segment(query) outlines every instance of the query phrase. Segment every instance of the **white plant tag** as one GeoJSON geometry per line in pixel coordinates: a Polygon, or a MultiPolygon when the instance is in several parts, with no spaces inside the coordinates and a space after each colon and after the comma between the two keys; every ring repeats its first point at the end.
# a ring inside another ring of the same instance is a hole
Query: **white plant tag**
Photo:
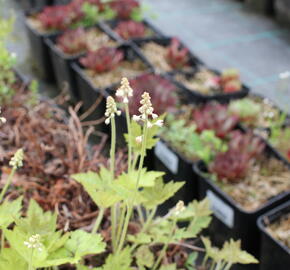
{"type": "Polygon", "coordinates": [[[207,193],[207,198],[208,198],[211,204],[211,208],[215,216],[221,221],[228,226],[228,227],[233,228],[234,224],[234,210],[227,204],[223,201],[216,195],[211,191],[209,190],[207,190],[206,195],[207,193]]]}
{"type": "Polygon", "coordinates": [[[178,170],[178,158],[163,142],[159,141],[158,141],[154,149],[154,152],[155,154],[159,159],[172,173],[176,174],[178,170]]]}

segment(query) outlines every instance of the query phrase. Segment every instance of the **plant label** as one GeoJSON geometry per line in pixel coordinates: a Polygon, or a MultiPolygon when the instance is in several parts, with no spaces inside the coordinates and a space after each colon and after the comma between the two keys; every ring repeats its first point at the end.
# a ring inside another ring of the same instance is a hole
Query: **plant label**
{"type": "Polygon", "coordinates": [[[228,226],[228,227],[233,228],[234,224],[234,211],[233,209],[210,190],[207,190],[206,195],[207,193],[207,198],[208,198],[211,204],[211,208],[215,216],[221,221],[228,226]]]}
{"type": "Polygon", "coordinates": [[[154,149],[154,152],[155,154],[159,159],[172,173],[177,174],[178,168],[178,158],[163,142],[159,141],[158,141],[154,149]]]}

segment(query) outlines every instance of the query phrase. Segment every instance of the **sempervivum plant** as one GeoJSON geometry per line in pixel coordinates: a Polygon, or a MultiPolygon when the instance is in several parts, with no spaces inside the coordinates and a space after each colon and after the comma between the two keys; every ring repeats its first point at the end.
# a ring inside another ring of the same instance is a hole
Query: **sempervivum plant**
{"type": "Polygon", "coordinates": [[[162,114],[166,112],[174,111],[179,102],[177,94],[178,88],[171,82],[167,79],[159,75],[151,74],[144,74],[134,79],[130,80],[130,84],[134,91],[134,95],[129,104],[131,114],[138,114],[138,102],[137,102],[145,91],[148,91],[151,97],[151,101],[154,107],[157,114],[162,114]]]}
{"type": "Polygon", "coordinates": [[[117,67],[118,64],[123,60],[124,56],[123,52],[117,48],[103,47],[93,52],[88,52],[86,56],[85,56],[80,59],[80,63],[86,68],[91,70],[97,73],[101,73],[110,71],[117,67]]]}
{"type": "Polygon", "coordinates": [[[197,132],[201,132],[205,130],[214,130],[216,135],[221,138],[223,138],[237,125],[239,118],[236,116],[229,113],[226,105],[223,105],[213,102],[207,104],[202,107],[198,108],[193,111],[193,119],[197,126],[197,132]]]}
{"type": "Polygon", "coordinates": [[[85,50],[86,48],[86,33],[84,29],[80,27],[79,28],[65,31],[64,33],[57,38],[57,44],[58,46],[64,53],[69,54],[76,54],[81,52],[85,50]]]}
{"type": "Polygon", "coordinates": [[[253,160],[261,154],[264,149],[265,145],[259,137],[255,136],[250,132],[244,134],[239,131],[235,131],[231,133],[231,138],[226,152],[218,153],[209,167],[210,172],[216,175],[219,180],[233,183],[240,182],[247,174],[250,167],[253,163],[253,160]]]}
{"type": "Polygon", "coordinates": [[[167,56],[167,60],[170,65],[173,69],[180,69],[184,67],[188,64],[189,58],[188,52],[189,54],[189,52],[187,48],[181,48],[181,44],[179,40],[177,38],[173,38],[171,41],[169,48],[168,46],[167,56]]]}
{"type": "Polygon", "coordinates": [[[145,25],[141,22],[137,22],[132,20],[127,20],[129,21],[123,21],[119,23],[118,24],[114,30],[117,34],[125,40],[128,40],[132,38],[138,38],[145,37],[147,33],[145,25]]]}
{"type": "Polygon", "coordinates": [[[71,25],[72,21],[72,17],[70,13],[70,6],[68,5],[58,5],[56,6],[51,6],[45,7],[43,11],[37,15],[37,18],[40,22],[43,28],[49,30],[62,30],[66,29],[71,25]]]}
{"type": "Polygon", "coordinates": [[[110,7],[116,12],[116,15],[118,19],[130,19],[134,11],[140,8],[140,5],[138,1],[134,0],[115,0],[110,3],[110,7]]]}

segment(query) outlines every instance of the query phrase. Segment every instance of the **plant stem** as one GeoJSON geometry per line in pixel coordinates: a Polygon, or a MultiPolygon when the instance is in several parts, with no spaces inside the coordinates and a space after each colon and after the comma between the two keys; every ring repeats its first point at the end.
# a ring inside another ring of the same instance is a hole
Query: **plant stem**
{"type": "Polygon", "coordinates": [[[145,222],[143,213],[140,205],[137,205],[136,209],[137,207],[138,216],[139,214],[140,223],[143,225],[145,222]]]}
{"type": "Polygon", "coordinates": [[[1,249],[0,252],[1,250],[0,254],[4,248],[5,243],[5,239],[3,229],[1,232],[1,249]]]}
{"type": "Polygon", "coordinates": [[[31,249],[31,252],[28,265],[28,270],[34,270],[33,263],[32,264],[33,258],[33,253],[34,249],[31,249]]]}
{"type": "MultiPolygon", "coordinates": [[[[115,170],[115,158],[116,138],[116,125],[114,116],[111,120],[111,140],[110,159],[110,166],[111,178],[111,182],[112,184],[114,180],[115,170]]],[[[116,205],[113,205],[111,208],[111,234],[113,250],[115,249],[116,245],[116,214],[117,208],[116,210],[116,205]]]]}
{"type": "Polygon", "coordinates": [[[131,135],[131,123],[129,111],[129,107],[127,103],[125,106],[126,118],[128,134],[129,139],[128,142],[128,171],[131,171],[132,165],[132,149],[131,138],[132,140],[131,135]]]}
{"type": "Polygon", "coordinates": [[[225,264],[224,267],[225,267],[224,270],[229,270],[232,266],[234,264],[230,263],[227,263],[229,264],[225,264]]]}
{"type": "Polygon", "coordinates": [[[99,228],[99,227],[104,216],[104,210],[105,212],[104,208],[100,208],[100,210],[97,218],[95,222],[94,226],[92,230],[92,233],[95,234],[99,228]]]}
{"type": "Polygon", "coordinates": [[[110,158],[110,167],[111,177],[111,181],[112,183],[114,179],[115,167],[115,157],[116,139],[116,127],[115,120],[114,116],[111,120],[111,141],[110,158]]]}
{"type": "Polygon", "coordinates": [[[141,150],[141,154],[138,169],[138,177],[137,177],[135,193],[134,192],[133,197],[131,202],[128,206],[122,233],[121,235],[120,242],[118,247],[117,252],[118,253],[122,250],[126,236],[130,219],[131,215],[132,215],[134,203],[138,194],[139,183],[140,181],[141,173],[143,166],[144,160],[146,153],[146,149],[147,129],[148,119],[147,116],[144,122],[143,134],[143,138],[141,150]]]}
{"type": "Polygon", "coordinates": [[[174,232],[176,225],[177,220],[175,219],[174,218],[172,229],[172,231],[169,237],[168,238],[167,242],[165,243],[157,259],[153,266],[152,270],[156,270],[164,256],[165,256],[167,248],[168,248],[170,241],[174,233],[174,232]]]}
{"type": "Polygon", "coordinates": [[[146,231],[150,225],[154,217],[157,210],[157,207],[155,207],[151,212],[146,221],[146,222],[143,227],[141,231],[142,232],[146,232],[146,231]]]}
{"type": "Polygon", "coordinates": [[[121,213],[118,226],[117,231],[116,242],[116,246],[118,246],[118,244],[119,244],[122,231],[122,229],[124,225],[125,218],[126,212],[126,207],[124,204],[122,208],[121,206],[122,210],[121,208],[121,213]]]}
{"type": "Polygon", "coordinates": [[[12,170],[9,175],[4,187],[1,192],[0,197],[0,203],[3,199],[3,198],[5,195],[7,191],[7,190],[11,183],[16,170],[17,169],[13,167],[12,170]]]}
{"type": "Polygon", "coordinates": [[[117,251],[118,254],[122,249],[125,241],[126,236],[129,223],[132,212],[133,209],[131,205],[127,207],[127,211],[124,224],[122,232],[120,239],[119,245],[117,251]]]}

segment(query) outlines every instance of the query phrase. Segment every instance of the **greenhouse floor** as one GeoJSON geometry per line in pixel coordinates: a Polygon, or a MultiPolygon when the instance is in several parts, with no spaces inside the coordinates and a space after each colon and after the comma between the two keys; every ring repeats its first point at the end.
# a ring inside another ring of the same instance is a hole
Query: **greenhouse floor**
{"type": "MultiPolygon", "coordinates": [[[[253,91],[269,97],[285,110],[290,111],[290,77],[288,81],[288,90],[284,79],[283,83],[279,77],[280,73],[290,70],[290,31],[278,24],[272,19],[247,10],[241,2],[234,0],[144,0],[150,7],[150,13],[159,14],[152,22],[168,35],[172,36],[177,35],[190,47],[195,54],[211,67],[219,69],[234,67],[240,70],[244,84],[251,87],[253,91]]],[[[25,63],[29,62],[29,48],[24,28],[22,12],[14,1],[5,1],[9,7],[13,7],[16,11],[17,23],[15,29],[15,39],[8,45],[18,54],[20,70],[33,77],[32,69],[25,63]]]]}

